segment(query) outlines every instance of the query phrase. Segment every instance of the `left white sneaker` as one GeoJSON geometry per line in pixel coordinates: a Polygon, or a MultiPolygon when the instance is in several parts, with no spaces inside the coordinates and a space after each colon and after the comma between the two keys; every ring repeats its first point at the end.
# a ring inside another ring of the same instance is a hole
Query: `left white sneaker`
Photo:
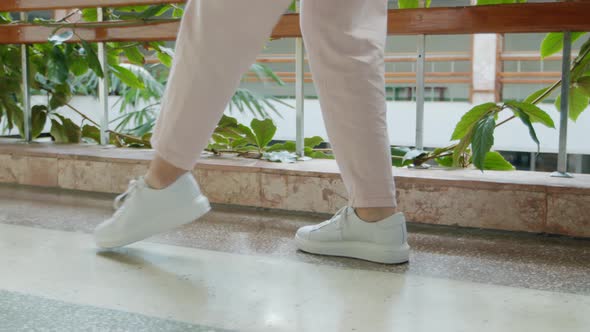
{"type": "Polygon", "coordinates": [[[158,190],[150,188],[141,177],[131,182],[126,192],[116,198],[114,205],[116,211],[112,217],[96,227],[94,234],[95,241],[98,247],[108,249],[124,246],[191,222],[199,218],[210,210],[210,205],[208,200],[201,192],[192,174],[186,173],[177,179],[173,184],[163,189],[158,190]]]}

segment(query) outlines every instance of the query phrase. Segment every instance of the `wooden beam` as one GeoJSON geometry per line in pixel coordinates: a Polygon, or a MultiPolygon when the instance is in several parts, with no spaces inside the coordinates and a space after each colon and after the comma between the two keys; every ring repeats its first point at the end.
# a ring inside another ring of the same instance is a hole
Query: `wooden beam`
{"type": "Polygon", "coordinates": [[[575,31],[590,31],[590,21],[586,15],[590,10],[590,1],[574,2],[538,3],[506,5],[460,7],[448,7],[421,9],[389,10],[388,33],[405,35],[420,34],[434,35],[457,34],[494,33],[524,33],[562,31],[566,30],[575,31]]]}
{"type": "MultiPolygon", "coordinates": [[[[432,35],[457,34],[546,32],[568,30],[575,31],[590,31],[590,21],[586,18],[590,10],[590,1],[579,2],[539,3],[508,5],[430,8],[424,9],[389,10],[388,34],[395,35],[427,34],[432,35]]],[[[92,42],[103,41],[136,41],[175,40],[179,22],[173,22],[127,27],[116,26],[96,28],[85,28],[83,23],[77,30],[84,39],[92,42]]],[[[0,43],[38,43],[45,42],[53,28],[18,24],[0,25],[0,43]]],[[[273,38],[301,37],[298,14],[287,14],[282,17],[272,33],[273,38]]],[[[45,4],[49,0],[43,0],[45,4]]],[[[128,3],[132,0],[124,0],[128,3]]]]}
{"type": "Polygon", "coordinates": [[[0,12],[11,12],[22,11],[45,10],[62,9],[77,8],[102,7],[112,7],[138,5],[146,5],[165,4],[186,2],[186,0],[61,0],[57,1],[53,0],[0,0],[0,12]]]}

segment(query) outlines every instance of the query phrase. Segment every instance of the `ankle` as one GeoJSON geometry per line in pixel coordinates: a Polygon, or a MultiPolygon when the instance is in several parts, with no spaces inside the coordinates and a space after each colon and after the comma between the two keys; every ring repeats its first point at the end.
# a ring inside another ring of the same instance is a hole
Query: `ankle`
{"type": "Polygon", "coordinates": [[[162,189],[167,187],[174,183],[177,179],[188,172],[187,170],[181,169],[167,162],[158,156],[152,161],[152,162],[144,179],[147,185],[154,189],[162,189]]]}
{"type": "Polygon", "coordinates": [[[380,221],[393,215],[397,213],[397,208],[393,207],[371,207],[369,208],[356,208],[354,209],[357,216],[363,221],[371,223],[380,221]]]}

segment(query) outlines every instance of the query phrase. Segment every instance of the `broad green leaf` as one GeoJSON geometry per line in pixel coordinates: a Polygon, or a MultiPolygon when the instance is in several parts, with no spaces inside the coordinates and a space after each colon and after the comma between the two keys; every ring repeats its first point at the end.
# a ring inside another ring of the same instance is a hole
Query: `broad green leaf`
{"type": "Polygon", "coordinates": [[[50,134],[53,138],[56,143],[68,143],[68,138],[63,125],[56,120],[52,119],[51,121],[52,125],[50,130],[50,134]]]}
{"type": "Polygon", "coordinates": [[[31,130],[31,134],[33,139],[37,138],[42,132],[45,126],[47,118],[47,107],[44,105],[36,105],[32,107],[31,114],[31,119],[32,123],[31,130]]]}
{"type": "Polygon", "coordinates": [[[435,162],[437,162],[437,164],[443,167],[452,167],[453,165],[453,160],[452,156],[442,156],[444,157],[435,158],[435,162]]]}
{"type": "Polygon", "coordinates": [[[583,76],[576,81],[576,84],[580,91],[585,94],[585,95],[590,97],[590,76],[583,76]]]}
{"type": "Polygon", "coordinates": [[[465,113],[461,119],[457,124],[455,129],[452,135],[451,140],[456,140],[460,139],[466,135],[470,131],[474,124],[486,114],[498,106],[494,103],[486,103],[481,105],[476,106],[466,113],[465,113]]]}
{"type": "MultiPolygon", "coordinates": [[[[540,48],[541,56],[544,58],[554,54],[562,50],[563,48],[564,36],[564,32],[554,32],[546,35],[546,36],[542,42],[540,48]]],[[[584,32],[574,32],[570,35],[572,36],[572,43],[586,33],[584,32]]]]}
{"type": "Polygon", "coordinates": [[[324,139],[321,137],[319,136],[316,136],[312,137],[304,138],[304,146],[307,147],[314,148],[324,142],[324,139]]]}
{"type": "Polygon", "coordinates": [[[80,76],[86,73],[89,69],[87,61],[86,61],[82,58],[78,56],[73,56],[69,58],[69,68],[72,73],[76,76],[80,76]]]}
{"type": "Polygon", "coordinates": [[[283,151],[283,150],[291,152],[295,152],[296,150],[296,143],[293,141],[287,141],[284,143],[277,143],[272,145],[266,149],[267,152],[278,151],[283,151]]]}
{"type": "Polygon", "coordinates": [[[90,125],[84,125],[82,128],[81,136],[85,138],[93,139],[96,143],[100,143],[100,130],[98,127],[90,125]]]}
{"type": "Polygon", "coordinates": [[[270,142],[273,138],[276,132],[277,128],[271,119],[267,119],[263,120],[253,119],[251,122],[251,127],[256,137],[257,146],[261,148],[265,148],[270,142]]]}
{"type": "Polygon", "coordinates": [[[308,156],[315,159],[335,159],[335,157],[333,155],[329,154],[327,154],[321,151],[316,151],[314,150],[308,153],[306,151],[306,156],[308,156]]]}
{"type": "Polygon", "coordinates": [[[478,169],[483,170],[484,168],[484,163],[486,155],[490,150],[493,145],[494,141],[495,120],[493,115],[488,115],[480,120],[476,123],[473,129],[473,133],[472,146],[473,153],[472,160],[473,158],[473,163],[478,169]]]}
{"type": "Polygon", "coordinates": [[[48,71],[47,76],[50,80],[60,84],[65,82],[68,78],[69,72],[67,61],[67,59],[62,49],[58,46],[54,46],[51,51],[48,58],[47,65],[48,71]]]}
{"type": "Polygon", "coordinates": [[[139,49],[138,47],[128,47],[124,49],[124,53],[131,63],[138,64],[136,65],[141,65],[145,64],[145,58],[143,54],[139,49]]]}
{"type": "Polygon", "coordinates": [[[159,16],[166,12],[168,8],[168,5],[162,4],[164,5],[155,5],[151,6],[147,9],[141,12],[140,17],[144,19],[156,16],[159,16]]]}
{"type": "Polygon", "coordinates": [[[499,153],[494,151],[491,151],[486,154],[484,162],[483,169],[488,170],[501,170],[506,171],[515,169],[513,165],[509,162],[499,153]]]}
{"type": "Polygon", "coordinates": [[[533,126],[532,125],[529,115],[519,108],[511,108],[511,109],[518,118],[520,118],[523,123],[528,127],[530,136],[537,145],[539,151],[540,147],[540,143],[536,134],[536,132],[533,126]]]}
{"type": "Polygon", "coordinates": [[[142,89],[146,87],[141,80],[130,70],[124,67],[116,65],[115,66],[111,65],[110,68],[111,72],[121,80],[125,84],[130,87],[135,88],[142,89]]]}
{"type": "MultiPolygon", "coordinates": [[[[588,107],[590,100],[589,96],[585,94],[581,88],[577,87],[571,87],[569,95],[569,108],[568,115],[571,120],[576,121],[582,112],[588,107]]],[[[561,109],[561,95],[556,100],[555,105],[560,112],[561,109]]]]}
{"type": "MultiPolygon", "coordinates": [[[[549,87],[545,88],[543,88],[533,93],[527,97],[524,101],[524,103],[533,103],[542,95],[548,90],[549,90],[549,87]]],[[[543,100],[538,100],[537,103],[542,101],[543,100]]],[[[548,94],[547,98],[549,96],[548,94]]]]}
{"type": "Polygon", "coordinates": [[[218,124],[218,127],[236,127],[238,124],[238,122],[236,118],[225,115],[223,115],[218,124]]]}
{"type": "MultiPolygon", "coordinates": [[[[401,9],[407,9],[416,8],[420,8],[420,1],[418,0],[398,0],[398,7],[401,9]]],[[[428,0],[425,2],[425,6],[426,8],[430,7],[431,1],[432,0],[428,0]]]]}
{"type": "Polygon", "coordinates": [[[244,136],[243,139],[248,143],[257,146],[257,140],[255,135],[250,128],[242,124],[238,124],[236,128],[234,130],[244,136]]]}
{"type": "Polygon", "coordinates": [[[97,54],[91,44],[84,40],[81,41],[86,55],[86,60],[87,58],[89,68],[95,72],[98,77],[102,78],[104,77],[104,73],[102,69],[102,66],[98,58],[97,54]]]}
{"type": "Polygon", "coordinates": [[[525,103],[514,101],[507,101],[505,104],[511,108],[518,108],[529,116],[531,122],[535,122],[540,123],[550,128],[556,128],[553,119],[544,111],[538,107],[534,105],[529,103],[525,103]]]}
{"type": "Polygon", "coordinates": [[[82,12],[82,16],[84,20],[85,21],[90,22],[94,22],[98,20],[98,13],[96,8],[89,8],[87,9],[83,9],[82,12]]]}

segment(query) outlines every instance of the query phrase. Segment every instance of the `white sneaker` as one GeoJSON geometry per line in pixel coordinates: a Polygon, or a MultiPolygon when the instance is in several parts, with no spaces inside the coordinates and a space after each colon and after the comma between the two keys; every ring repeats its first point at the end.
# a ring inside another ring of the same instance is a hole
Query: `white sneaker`
{"type": "Polygon", "coordinates": [[[343,207],[330,219],[317,225],[306,226],[299,229],[295,237],[296,244],[299,249],[306,252],[324,255],[349,257],[387,264],[396,264],[408,262],[410,248],[407,242],[407,234],[405,218],[403,213],[397,213],[380,221],[372,223],[365,222],[358,217],[352,207],[343,207]]]}
{"type": "Polygon", "coordinates": [[[113,217],[97,226],[94,233],[95,241],[98,247],[108,249],[127,245],[191,222],[202,216],[210,210],[210,205],[208,200],[201,192],[192,174],[186,173],[179,178],[172,184],[166,188],[159,190],[150,188],[145,182],[143,178],[131,181],[127,191],[115,199],[114,206],[116,210],[113,217]]]}

